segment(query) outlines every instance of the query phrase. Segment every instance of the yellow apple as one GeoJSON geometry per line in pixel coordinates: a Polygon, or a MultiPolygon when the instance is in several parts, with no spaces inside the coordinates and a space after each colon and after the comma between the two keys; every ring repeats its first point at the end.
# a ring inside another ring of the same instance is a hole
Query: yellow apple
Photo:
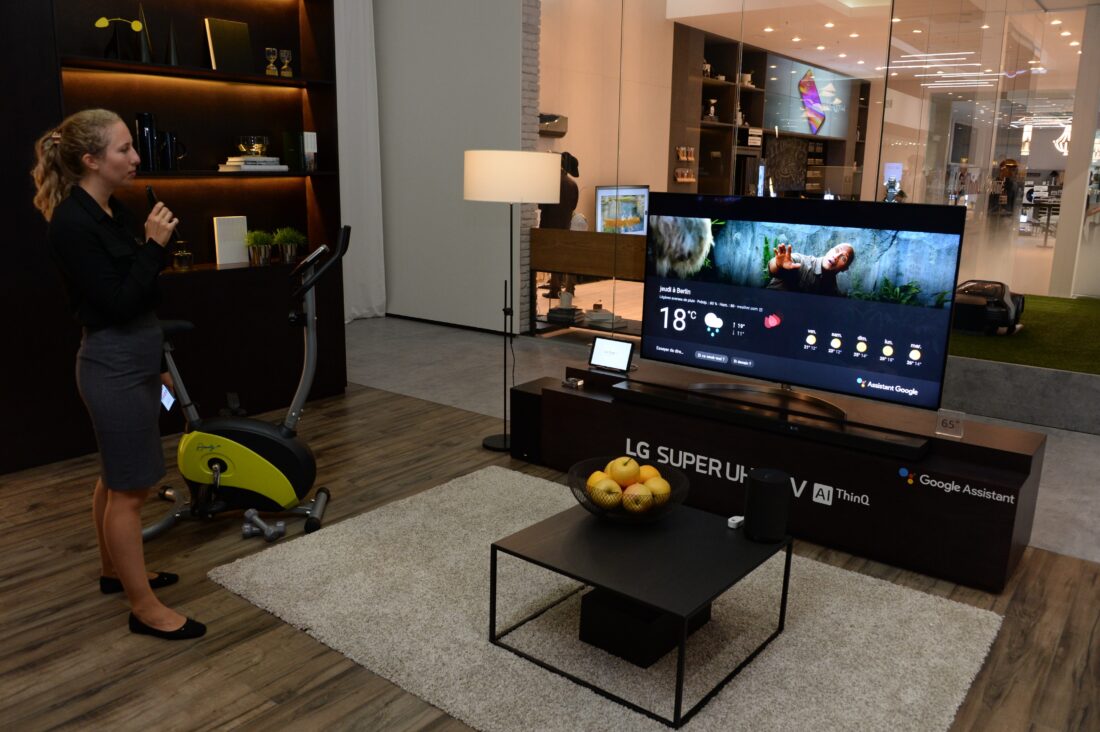
{"type": "Polygon", "coordinates": [[[620,486],[624,488],[638,482],[639,474],[639,464],[632,458],[623,456],[615,459],[609,466],[609,470],[606,471],[610,478],[616,481],[620,486]]]}
{"type": "Polygon", "coordinates": [[[623,492],[620,486],[612,479],[605,477],[588,488],[587,492],[590,498],[596,505],[608,510],[616,508],[619,506],[622,500],[623,492]]]}
{"type": "Polygon", "coordinates": [[[590,474],[586,482],[586,488],[590,489],[598,482],[609,477],[604,471],[596,470],[590,474]]]}
{"type": "Polygon", "coordinates": [[[642,465],[639,470],[639,475],[638,482],[644,483],[651,478],[657,477],[661,477],[660,473],[656,468],[651,465],[642,465]]]}
{"type": "Polygon", "coordinates": [[[654,504],[654,496],[650,489],[644,485],[639,483],[635,483],[626,488],[622,496],[622,505],[627,511],[635,513],[641,513],[649,510],[654,504]]]}
{"type": "Polygon", "coordinates": [[[668,481],[659,476],[656,476],[644,481],[644,486],[651,491],[656,506],[660,506],[666,503],[670,499],[671,493],[671,487],[668,481]]]}

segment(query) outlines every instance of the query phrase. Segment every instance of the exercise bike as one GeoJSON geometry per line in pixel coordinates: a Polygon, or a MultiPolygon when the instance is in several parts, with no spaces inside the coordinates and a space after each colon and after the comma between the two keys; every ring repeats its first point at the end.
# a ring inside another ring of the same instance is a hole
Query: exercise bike
{"type": "Polygon", "coordinates": [[[316,461],[309,447],[296,436],[296,427],[313,382],[317,358],[315,285],[347,253],[351,227],[343,226],[334,252],[323,244],[297,265],[289,276],[298,283],[291,296],[302,308],[291,313],[291,324],[304,326],[304,357],[301,378],[285,419],[278,425],[248,417],[221,417],[202,419],[190,398],[172,355],[172,336],[194,329],[187,321],[164,321],[164,355],[186,423],[177,452],[178,469],[190,491],[189,499],[173,488],[162,488],[159,497],[176,502],[172,509],[156,523],[142,530],[145,541],[160,535],[182,519],[206,519],[227,511],[245,511],[251,522],[256,512],[274,512],[305,517],[305,534],[319,529],[331,494],[322,486],[308,503],[303,503],[316,479],[316,461]]]}

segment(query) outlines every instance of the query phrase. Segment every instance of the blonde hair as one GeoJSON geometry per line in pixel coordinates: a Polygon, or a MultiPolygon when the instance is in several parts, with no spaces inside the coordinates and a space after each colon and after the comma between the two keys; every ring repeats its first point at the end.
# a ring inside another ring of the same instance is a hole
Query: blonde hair
{"type": "Polygon", "coordinates": [[[67,197],[71,189],[83,176],[85,171],[82,159],[85,154],[100,156],[109,144],[108,128],[122,119],[116,113],[105,109],[89,109],[75,113],[67,118],[56,128],[47,132],[40,137],[35,146],[36,162],[31,172],[37,190],[33,202],[47,221],[51,220],[54,210],[59,203],[67,197]]]}

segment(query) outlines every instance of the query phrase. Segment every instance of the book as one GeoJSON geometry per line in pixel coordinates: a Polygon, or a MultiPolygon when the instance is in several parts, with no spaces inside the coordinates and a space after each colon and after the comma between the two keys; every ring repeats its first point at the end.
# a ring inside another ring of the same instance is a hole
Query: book
{"type": "Polygon", "coordinates": [[[245,165],[230,163],[219,164],[218,169],[219,172],[288,172],[289,168],[286,164],[245,165]]]}
{"type": "Polygon", "coordinates": [[[316,169],[317,139],[317,133],[314,131],[304,131],[302,134],[303,147],[302,147],[305,164],[305,170],[313,173],[316,169]]]}
{"type": "Polygon", "coordinates": [[[208,17],[204,19],[206,30],[212,69],[228,73],[256,73],[259,59],[253,57],[249,34],[248,24],[242,22],[208,17]]]}
{"type": "Polygon", "coordinates": [[[242,216],[213,217],[217,265],[247,263],[248,259],[246,247],[247,217],[242,216]]]}
{"type": "Polygon", "coordinates": [[[269,156],[232,156],[227,158],[226,163],[231,164],[239,163],[249,165],[272,164],[280,164],[280,158],[269,156]]]}

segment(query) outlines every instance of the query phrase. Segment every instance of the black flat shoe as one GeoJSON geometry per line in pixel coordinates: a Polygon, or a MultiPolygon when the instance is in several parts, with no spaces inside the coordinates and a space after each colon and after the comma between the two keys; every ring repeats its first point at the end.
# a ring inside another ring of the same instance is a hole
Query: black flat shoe
{"type": "MultiPolygon", "coordinates": [[[[101,594],[107,594],[122,593],[124,589],[120,579],[101,576],[99,580],[101,594]]],[[[152,589],[157,589],[177,583],[179,579],[178,575],[166,572],[158,572],[156,577],[150,579],[149,584],[152,589]]]]}
{"type": "Polygon", "coordinates": [[[129,619],[129,628],[132,633],[148,635],[167,640],[184,640],[202,637],[206,632],[206,625],[187,617],[183,626],[173,631],[164,631],[147,625],[138,619],[134,614],[130,612],[129,619]]]}

